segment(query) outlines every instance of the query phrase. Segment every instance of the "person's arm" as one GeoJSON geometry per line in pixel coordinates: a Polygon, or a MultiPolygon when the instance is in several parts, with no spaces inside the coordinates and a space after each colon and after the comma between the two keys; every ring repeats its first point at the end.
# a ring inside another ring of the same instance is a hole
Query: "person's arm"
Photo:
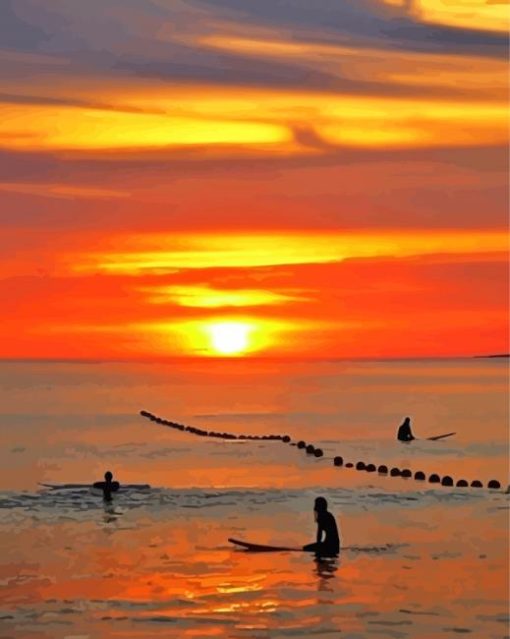
{"type": "Polygon", "coordinates": [[[317,540],[316,538],[317,544],[320,544],[322,540],[322,535],[324,530],[321,522],[319,520],[317,527],[317,540]]]}

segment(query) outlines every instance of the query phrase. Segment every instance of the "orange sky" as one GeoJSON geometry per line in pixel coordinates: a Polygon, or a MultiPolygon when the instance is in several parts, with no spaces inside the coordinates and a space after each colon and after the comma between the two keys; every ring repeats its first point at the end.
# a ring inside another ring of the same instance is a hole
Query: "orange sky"
{"type": "Polygon", "coordinates": [[[308,0],[242,2],[238,0],[117,0],[80,2],[15,0],[0,8],[0,80],[0,291],[4,307],[0,323],[0,358],[112,358],[234,355],[306,357],[403,357],[489,353],[508,351],[507,186],[507,3],[478,0],[351,0],[317,0],[311,12],[308,0]]]}

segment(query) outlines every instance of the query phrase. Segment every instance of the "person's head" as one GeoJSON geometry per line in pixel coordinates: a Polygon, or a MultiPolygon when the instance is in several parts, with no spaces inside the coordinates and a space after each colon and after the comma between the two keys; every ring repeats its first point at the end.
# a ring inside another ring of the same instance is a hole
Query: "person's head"
{"type": "Polygon", "coordinates": [[[319,497],[315,499],[314,507],[314,511],[318,514],[326,512],[328,507],[327,500],[323,497],[319,497]]]}
{"type": "Polygon", "coordinates": [[[410,417],[405,417],[404,422],[407,426],[410,422],[410,417]]]}
{"type": "Polygon", "coordinates": [[[109,471],[107,471],[106,473],[105,471],[104,477],[107,482],[111,482],[113,478],[113,474],[109,471]]]}

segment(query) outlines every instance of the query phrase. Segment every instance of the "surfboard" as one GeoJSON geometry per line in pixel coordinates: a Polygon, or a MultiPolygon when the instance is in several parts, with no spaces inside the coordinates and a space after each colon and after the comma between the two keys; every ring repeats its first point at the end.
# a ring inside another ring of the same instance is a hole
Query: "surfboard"
{"type": "MultiPolygon", "coordinates": [[[[52,484],[39,482],[39,485],[48,488],[55,490],[91,489],[92,488],[102,490],[105,482],[96,482],[92,485],[88,484],[52,484]]],[[[118,482],[112,482],[112,491],[116,491],[121,488],[124,490],[148,490],[152,487],[148,484],[130,485],[125,484],[121,487],[118,482]]]]}
{"type": "Polygon", "coordinates": [[[427,438],[427,439],[431,441],[435,441],[449,437],[450,437],[456,434],[456,432],[451,432],[449,433],[448,433],[440,435],[427,438]]]}
{"type": "MultiPolygon", "coordinates": [[[[103,490],[106,486],[106,482],[102,481],[99,481],[94,483],[92,487],[94,488],[103,490]]],[[[120,486],[119,482],[115,481],[112,481],[110,485],[110,491],[115,492],[119,490],[120,486]]]]}
{"type": "Polygon", "coordinates": [[[269,552],[288,551],[303,552],[303,548],[290,547],[256,544],[239,540],[233,538],[229,538],[228,541],[233,544],[242,548],[248,551],[257,552],[269,552]]]}

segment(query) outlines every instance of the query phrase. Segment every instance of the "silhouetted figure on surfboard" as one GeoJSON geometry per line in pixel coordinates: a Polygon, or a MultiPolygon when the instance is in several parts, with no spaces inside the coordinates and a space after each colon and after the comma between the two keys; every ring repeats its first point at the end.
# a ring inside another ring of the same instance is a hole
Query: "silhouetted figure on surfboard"
{"type": "Polygon", "coordinates": [[[319,497],[315,499],[314,509],[314,513],[317,524],[317,539],[315,543],[310,544],[303,546],[303,551],[314,552],[320,556],[333,556],[338,554],[340,550],[340,540],[337,526],[335,518],[328,510],[328,505],[325,497],[319,497]]]}
{"type": "Polygon", "coordinates": [[[400,426],[398,430],[397,436],[397,440],[406,442],[409,441],[413,441],[415,438],[412,433],[410,423],[410,418],[406,417],[404,421],[400,426]]]}
{"type": "Polygon", "coordinates": [[[93,487],[103,490],[103,497],[105,501],[112,501],[112,492],[116,492],[120,486],[119,482],[113,481],[113,475],[110,471],[106,471],[104,476],[105,482],[94,482],[93,487]]]}

